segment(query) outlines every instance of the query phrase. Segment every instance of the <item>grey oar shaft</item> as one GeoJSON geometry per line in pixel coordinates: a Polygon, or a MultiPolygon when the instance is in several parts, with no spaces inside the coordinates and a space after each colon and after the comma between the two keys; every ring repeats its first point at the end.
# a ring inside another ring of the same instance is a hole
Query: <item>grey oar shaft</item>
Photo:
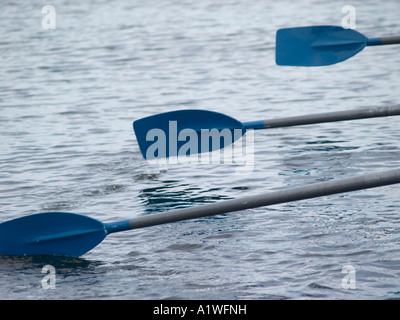
{"type": "Polygon", "coordinates": [[[274,128],[292,126],[313,124],[331,122],[362,119],[378,117],[384,117],[391,116],[400,115],[400,105],[394,105],[392,106],[376,107],[335,112],[323,113],[312,115],[296,116],[278,119],[266,120],[263,123],[263,128],[274,128]]]}
{"type": "Polygon", "coordinates": [[[381,45],[398,44],[400,44],[400,36],[393,36],[389,37],[383,37],[379,40],[381,41],[381,45]]]}
{"type": "Polygon", "coordinates": [[[259,195],[246,197],[193,207],[181,209],[171,210],[166,212],[135,218],[128,221],[131,229],[147,227],[162,224],[203,217],[259,207],[301,200],[364,189],[399,183],[400,183],[400,169],[395,169],[384,172],[359,176],[357,177],[318,183],[307,186],[292,188],[259,195]]]}

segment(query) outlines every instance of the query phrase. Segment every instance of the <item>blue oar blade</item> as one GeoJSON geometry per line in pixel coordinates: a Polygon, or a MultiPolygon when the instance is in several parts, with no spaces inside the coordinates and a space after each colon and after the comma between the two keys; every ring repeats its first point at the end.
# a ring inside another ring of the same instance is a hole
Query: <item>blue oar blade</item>
{"type": "Polygon", "coordinates": [[[243,124],[237,120],[221,113],[203,110],[178,110],[155,115],[140,119],[133,122],[134,131],[143,157],[148,160],[165,158],[175,156],[189,155],[212,151],[220,149],[232,143],[244,134],[243,124]]]}
{"type": "Polygon", "coordinates": [[[276,62],[278,65],[297,66],[321,66],[334,64],[345,60],[353,56],[362,50],[366,45],[368,38],[356,31],[351,29],[346,29],[336,26],[312,26],[308,27],[286,28],[278,30],[276,36],[276,62]]]}
{"type": "Polygon", "coordinates": [[[106,237],[107,232],[103,223],[97,220],[79,214],[56,212],[35,214],[5,222],[0,224],[0,254],[21,256],[26,255],[59,255],[77,257],[87,252],[99,244],[106,237]]]}

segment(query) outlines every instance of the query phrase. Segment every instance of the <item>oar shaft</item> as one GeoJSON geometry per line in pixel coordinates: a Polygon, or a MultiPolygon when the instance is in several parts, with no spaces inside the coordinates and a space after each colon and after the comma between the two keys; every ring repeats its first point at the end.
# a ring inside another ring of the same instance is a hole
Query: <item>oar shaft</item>
{"type": "Polygon", "coordinates": [[[396,44],[400,44],[400,36],[392,36],[390,37],[372,38],[368,39],[366,45],[368,46],[385,45],[396,44]]]}
{"type": "Polygon", "coordinates": [[[209,216],[270,205],[308,199],[318,197],[370,188],[393,184],[400,183],[400,169],[395,169],[384,172],[359,176],[357,177],[318,183],[303,187],[294,188],[253,196],[245,197],[194,207],[172,210],[165,212],[136,218],[129,220],[130,229],[134,229],[191,219],[209,216]]]}
{"type": "Polygon", "coordinates": [[[261,129],[285,127],[294,126],[314,124],[341,121],[363,119],[379,117],[383,117],[400,115],[400,105],[394,105],[392,106],[376,107],[333,112],[323,113],[311,115],[296,116],[269,120],[247,122],[243,123],[244,129],[261,129]]]}

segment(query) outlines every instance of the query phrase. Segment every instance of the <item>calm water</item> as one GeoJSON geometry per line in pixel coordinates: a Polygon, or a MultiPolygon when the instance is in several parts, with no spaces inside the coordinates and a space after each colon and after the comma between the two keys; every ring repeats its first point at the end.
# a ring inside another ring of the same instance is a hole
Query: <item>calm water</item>
{"type": "MultiPolygon", "coordinates": [[[[340,1],[171,1],[94,1],[90,4],[60,0],[52,2],[56,10],[56,30],[42,30],[42,2],[32,1],[23,4],[2,1],[0,13],[0,222],[43,211],[63,211],[80,213],[108,222],[149,214],[179,206],[197,205],[331,179],[395,168],[399,166],[399,121],[397,117],[259,131],[255,133],[254,171],[247,175],[236,175],[234,165],[188,164],[153,165],[142,159],[132,128],[132,122],[142,117],[175,109],[196,108],[222,112],[243,121],[247,121],[368,106],[399,103],[400,56],[398,46],[366,48],[350,60],[322,68],[277,67],[274,62],[275,31],[282,27],[326,24],[341,25],[341,7],[349,3],[340,1]]],[[[387,299],[400,297],[400,191],[397,185],[370,190],[240,212],[217,217],[160,226],[110,235],[101,245],[78,259],[0,257],[0,299],[387,299]],[[56,268],[56,290],[44,290],[41,285],[43,266],[48,264],[56,268]],[[344,289],[342,268],[348,264],[355,268],[356,289],[344,289]]],[[[400,35],[400,3],[394,0],[377,5],[375,1],[353,1],[357,15],[357,29],[369,37],[400,35]]]]}

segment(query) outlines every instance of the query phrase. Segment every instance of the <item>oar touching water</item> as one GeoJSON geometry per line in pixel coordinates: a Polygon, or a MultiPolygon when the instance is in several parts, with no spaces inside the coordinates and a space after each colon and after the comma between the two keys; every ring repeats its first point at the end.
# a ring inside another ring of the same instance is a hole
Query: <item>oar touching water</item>
{"type": "Polygon", "coordinates": [[[396,116],[400,115],[400,105],[392,105],[394,106],[373,107],[315,114],[246,122],[242,122],[224,114],[205,110],[180,110],[162,113],[139,119],[133,122],[133,126],[140,150],[145,159],[165,158],[180,155],[186,155],[186,151],[191,154],[214,151],[227,146],[240,138],[249,129],[257,130],[333,122],[381,117],[396,116]],[[164,152],[155,152],[156,147],[164,152]],[[183,147],[190,144],[190,148],[183,147]],[[207,139],[213,140],[211,144],[207,139]]]}
{"type": "Polygon", "coordinates": [[[106,236],[112,233],[164,224],[254,208],[302,200],[365,189],[400,183],[400,169],[394,169],[388,171],[317,183],[305,186],[281,190],[273,192],[250,196],[203,205],[163,212],[111,223],[105,223],[83,215],[73,213],[51,212],[34,214],[8,221],[0,224],[0,254],[7,255],[59,255],[77,257],[82,255],[101,243],[106,236]]]}

